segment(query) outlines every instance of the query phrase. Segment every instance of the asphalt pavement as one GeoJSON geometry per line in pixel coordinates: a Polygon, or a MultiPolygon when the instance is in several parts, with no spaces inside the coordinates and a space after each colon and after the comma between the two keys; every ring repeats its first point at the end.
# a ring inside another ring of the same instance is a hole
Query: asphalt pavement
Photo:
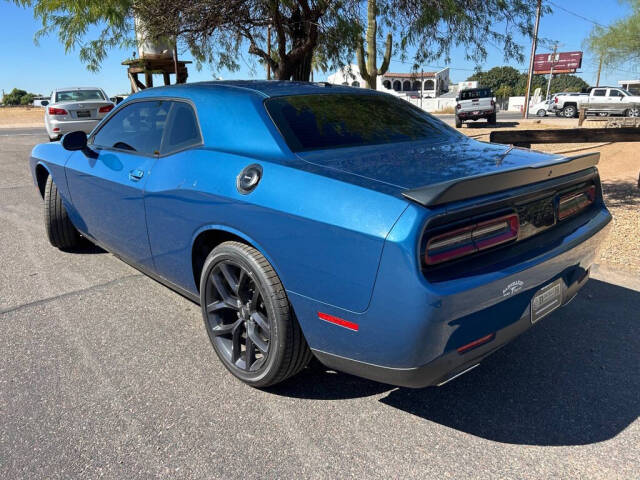
{"type": "Polygon", "coordinates": [[[211,349],[197,306],[101,250],[88,247],[77,253],[62,252],[48,245],[42,221],[42,202],[27,171],[31,146],[47,140],[42,131],[15,131],[24,135],[7,135],[0,132],[0,479],[271,478],[550,478],[638,478],[640,467],[640,291],[615,284],[606,274],[591,280],[575,300],[484,361],[480,367],[442,387],[417,390],[391,387],[313,366],[279,387],[263,391],[246,387],[226,372],[211,349]]]}

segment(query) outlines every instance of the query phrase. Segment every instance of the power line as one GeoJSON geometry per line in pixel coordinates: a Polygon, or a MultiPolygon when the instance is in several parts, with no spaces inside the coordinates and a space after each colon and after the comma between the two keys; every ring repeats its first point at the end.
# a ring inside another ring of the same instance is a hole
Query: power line
{"type": "Polygon", "coordinates": [[[552,1],[549,1],[550,4],[559,9],[564,11],[569,14],[603,28],[607,28],[607,27],[593,20],[582,15],[567,9],[566,8],[559,5],[552,1]]]}

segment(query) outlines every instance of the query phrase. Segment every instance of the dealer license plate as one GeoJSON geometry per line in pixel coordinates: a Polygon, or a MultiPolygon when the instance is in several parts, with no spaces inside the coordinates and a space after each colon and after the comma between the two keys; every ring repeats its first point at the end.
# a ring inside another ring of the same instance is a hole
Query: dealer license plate
{"type": "Polygon", "coordinates": [[[531,322],[535,323],[562,305],[562,279],[559,279],[541,288],[534,296],[531,302],[531,322]]]}
{"type": "Polygon", "coordinates": [[[86,110],[88,111],[77,111],[77,117],[80,118],[86,118],[90,117],[90,111],[86,110]]]}

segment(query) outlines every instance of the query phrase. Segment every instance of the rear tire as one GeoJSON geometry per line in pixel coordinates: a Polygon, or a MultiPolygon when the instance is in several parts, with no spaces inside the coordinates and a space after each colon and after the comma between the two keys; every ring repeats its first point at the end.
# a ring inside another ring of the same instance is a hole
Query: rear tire
{"type": "Polygon", "coordinates": [[[47,235],[51,245],[60,249],[71,249],[77,247],[81,240],[78,232],[70,220],[67,213],[56,185],[53,181],[51,176],[48,176],[45,187],[44,200],[44,218],[47,235]]]}
{"type": "Polygon", "coordinates": [[[227,370],[248,385],[260,388],[275,385],[296,374],[307,365],[312,355],[288,300],[285,290],[277,274],[263,255],[254,248],[240,242],[230,241],[215,247],[204,262],[200,283],[200,300],[204,323],[214,350],[227,370]]]}
{"type": "Polygon", "coordinates": [[[497,115],[498,114],[494,113],[487,118],[487,122],[492,125],[495,125],[497,121],[497,115]]]}
{"type": "Polygon", "coordinates": [[[539,109],[536,113],[537,116],[540,117],[545,117],[546,115],[546,110],[542,109],[539,109]]]}
{"type": "Polygon", "coordinates": [[[574,118],[576,115],[577,110],[575,106],[571,105],[568,105],[563,108],[562,113],[565,118],[574,118]]]}
{"type": "Polygon", "coordinates": [[[455,124],[456,128],[461,128],[463,123],[461,119],[456,115],[455,118],[455,124]]]}

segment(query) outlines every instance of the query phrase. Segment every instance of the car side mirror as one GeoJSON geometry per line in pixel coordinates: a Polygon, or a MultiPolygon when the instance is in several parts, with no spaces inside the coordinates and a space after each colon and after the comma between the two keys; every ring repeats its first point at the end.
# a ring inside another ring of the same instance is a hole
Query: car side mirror
{"type": "Polygon", "coordinates": [[[61,141],[62,145],[65,150],[73,151],[84,150],[87,146],[87,134],[83,131],[76,131],[65,134],[61,141]]]}
{"type": "Polygon", "coordinates": [[[48,100],[44,100],[40,102],[40,105],[44,107],[46,107],[49,103],[49,101],[48,100]]]}

